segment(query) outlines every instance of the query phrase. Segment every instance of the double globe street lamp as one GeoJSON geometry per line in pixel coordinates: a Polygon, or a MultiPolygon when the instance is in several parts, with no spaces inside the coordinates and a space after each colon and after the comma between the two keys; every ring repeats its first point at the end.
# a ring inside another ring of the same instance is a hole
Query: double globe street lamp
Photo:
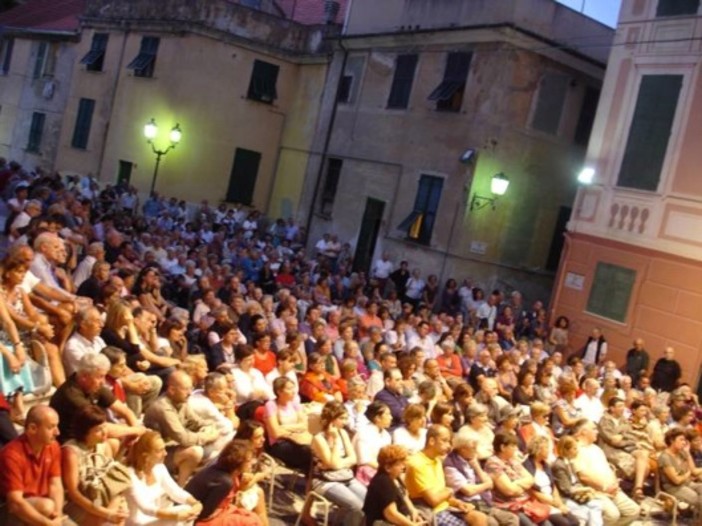
{"type": "Polygon", "coordinates": [[[158,134],[158,128],[154,118],[152,118],[144,127],[144,135],[147,141],[151,145],[153,153],[156,155],[156,160],[151,187],[151,195],[154,192],[161,158],[164,156],[178,145],[182,138],[182,132],[178,123],[170,130],[169,137],[170,144],[167,148],[162,150],[155,147],[154,142],[158,134]]]}

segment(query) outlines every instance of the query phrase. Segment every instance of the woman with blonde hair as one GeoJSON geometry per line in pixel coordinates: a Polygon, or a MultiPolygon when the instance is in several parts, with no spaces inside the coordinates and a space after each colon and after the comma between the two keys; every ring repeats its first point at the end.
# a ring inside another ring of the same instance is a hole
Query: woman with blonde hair
{"type": "Polygon", "coordinates": [[[200,514],[203,508],[201,503],[177,484],[170,475],[164,463],[167,453],[166,446],[159,432],[147,431],[132,445],[127,458],[132,487],[126,494],[129,512],[126,526],[181,526],[190,525],[200,514]]]}

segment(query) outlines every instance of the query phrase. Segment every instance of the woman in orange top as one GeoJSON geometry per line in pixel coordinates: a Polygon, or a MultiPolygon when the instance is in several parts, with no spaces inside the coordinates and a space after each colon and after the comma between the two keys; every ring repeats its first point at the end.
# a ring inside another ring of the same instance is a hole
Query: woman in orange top
{"type": "Polygon", "coordinates": [[[439,365],[440,371],[444,378],[449,378],[453,377],[460,378],[462,377],[462,368],[460,358],[455,352],[455,342],[452,336],[443,335],[437,345],[442,349],[443,354],[437,357],[437,361],[439,365]]]}
{"type": "Polygon", "coordinates": [[[310,401],[324,403],[334,400],[343,401],[341,390],[336,379],[325,371],[325,366],[323,357],[318,352],[312,352],[308,358],[308,370],[303,377],[300,386],[300,393],[303,398],[310,401]]]}
{"type": "Polygon", "coordinates": [[[271,342],[271,338],[268,334],[262,333],[254,334],[252,341],[254,348],[254,367],[260,371],[265,376],[276,367],[276,355],[270,350],[271,342]]]}

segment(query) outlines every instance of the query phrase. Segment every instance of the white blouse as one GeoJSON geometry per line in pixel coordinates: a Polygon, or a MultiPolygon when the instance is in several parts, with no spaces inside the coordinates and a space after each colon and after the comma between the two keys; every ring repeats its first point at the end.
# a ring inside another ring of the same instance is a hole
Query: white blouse
{"type": "Polygon", "coordinates": [[[178,509],[181,505],[185,505],[192,496],[178,485],[172,478],[164,464],[157,464],[153,469],[152,473],[156,481],[151,486],[137,476],[133,468],[128,468],[132,485],[126,495],[129,512],[129,516],[126,521],[126,526],[180,526],[193,523],[190,521],[182,521],[158,519],[156,515],[158,510],[165,509],[178,509]]]}

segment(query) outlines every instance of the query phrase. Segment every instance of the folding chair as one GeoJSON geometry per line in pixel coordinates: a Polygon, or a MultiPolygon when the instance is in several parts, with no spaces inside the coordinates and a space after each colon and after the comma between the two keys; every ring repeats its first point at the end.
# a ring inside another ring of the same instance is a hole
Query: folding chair
{"type": "Polygon", "coordinates": [[[303,518],[306,514],[312,515],[312,508],[316,502],[322,505],[323,511],[323,519],[322,526],[329,526],[329,518],[333,504],[332,502],[328,500],[321,494],[313,490],[312,489],[312,467],[311,465],[307,480],[305,492],[306,496],[302,509],[295,522],[295,526],[299,526],[303,518]]]}
{"type": "Polygon", "coordinates": [[[671,514],[671,526],[677,526],[677,519],[679,511],[679,507],[680,503],[676,497],[668,493],[661,491],[660,486],[660,471],[658,468],[654,474],[654,497],[645,499],[648,505],[643,507],[643,521],[649,521],[655,506],[659,507],[663,512],[671,514]]]}
{"type": "MultiPolygon", "coordinates": [[[[291,476],[304,478],[307,476],[304,472],[290,468],[282,464],[270,455],[263,453],[262,456],[271,467],[270,475],[266,482],[268,486],[268,509],[270,513],[274,513],[274,495],[276,483],[276,478],[283,475],[291,475],[291,476]]],[[[288,490],[291,490],[295,482],[295,478],[293,478],[292,483],[288,490]]]]}

